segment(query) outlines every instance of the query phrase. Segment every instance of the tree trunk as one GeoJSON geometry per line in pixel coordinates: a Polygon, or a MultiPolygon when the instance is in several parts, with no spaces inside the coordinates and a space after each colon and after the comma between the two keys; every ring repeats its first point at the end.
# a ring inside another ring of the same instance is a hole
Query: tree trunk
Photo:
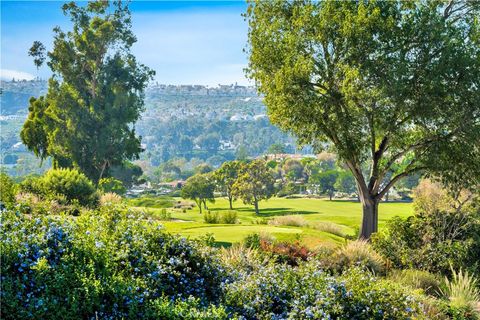
{"type": "Polygon", "coordinates": [[[255,211],[256,215],[259,215],[258,200],[256,199],[254,199],[254,203],[255,211]]]}
{"type": "Polygon", "coordinates": [[[206,204],[206,199],[203,200],[204,208],[206,210],[208,210],[208,208],[206,204]]]}
{"type": "Polygon", "coordinates": [[[202,214],[202,200],[197,200],[199,201],[196,201],[198,208],[199,206],[200,214],[202,214]]]}
{"type": "Polygon", "coordinates": [[[370,195],[366,195],[361,198],[363,213],[362,223],[359,238],[365,240],[369,240],[372,234],[373,233],[377,232],[378,228],[378,208],[379,200],[373,199],[370,195]]]}
{"type": "Polygon", "coordinates": [[[233,210],[232,201],[233,201],[232,197],[228,197],[229,201],[229,204],[230,210],[233,210]]]}
{"type": "Polygon", "coordinates": [[[329,199],[331,202],[333,194],[333,193],[330,192],[329,195],[329,199]]]}

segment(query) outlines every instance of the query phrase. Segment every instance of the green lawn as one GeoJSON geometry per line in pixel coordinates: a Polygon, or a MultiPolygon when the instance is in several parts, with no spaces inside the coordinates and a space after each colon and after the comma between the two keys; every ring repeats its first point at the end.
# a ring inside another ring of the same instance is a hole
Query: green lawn
{"type": "MultiPolygon", "coordinates": [[[[330,233],[307,227],[274,226],[256,223],[264,219],[272,219],[277,216],[297,214],[301,216],[310,223],[325,222],[335,223],[347,234],[354,234],[361,222],[361,205],[357,202],[301,198],[297,199],[274,198],[260,202],[260,214],[256,216],[252,206],[245,205],[240,201],[234,202],[234,210],[238,211],[239,224],[234,225],[216,224],[208,224],[204,223],[203,217],[199,212],[198,208],[184,212],[174,209],[168,209],[172,214],[172,218],[178,221],[163,222],[169,232],[176,233],[193,238],[212,233],[217,241],[222,244],[227,245],[241,241],[250,233],[266,233],[279,240],[299,240],[309,247],[315,247],[321,245],[334,245],[344,242],[343,238],[330,233]]],[[[382,228],[386,221],[395,216],[405,217],[411,215],[413,211],[411,203],[381,203],[379,210],[379,227],[382,228]]],[[[217,198],[215,203],[208,204],[210,212],[228,210],[228,200],[221,198],[217,198]]],[[[154,217],[160,209],[156,208],[134,207],[138,209],[147,209],[154,217]]]]}

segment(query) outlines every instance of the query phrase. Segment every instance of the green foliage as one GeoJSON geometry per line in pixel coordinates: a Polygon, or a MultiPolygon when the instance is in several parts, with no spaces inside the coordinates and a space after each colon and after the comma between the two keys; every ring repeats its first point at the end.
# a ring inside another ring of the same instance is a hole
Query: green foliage
{"type": "Polygon", "coordinates": [[[469,269],[474,272],[478,272],[480,257],[479,249],[480,245],[480,222],[477,213],[465,212],[461,211],[437,211],[430,214],[418,214],[407,219],[395,218],[389,221],[383,231],[375,235],[372,239],[372,245],[380,254],[392,262],[396,268],[412,268],[424,270],[435,273],[449,274],[451,266],[455,269],[469,269]]]}
{"type": "Polygon", "coordinates": [[[182,188],[181,194],[182,198],[194,200],[202,214],[202,204],[206,209],[206,200],[213,202],[215,201],[214,195],[215,185],[210,175],[206,174],[196,174],[186,180],[185,184],[182,188]]]}
{"type": "Polygon", "coordinates": [[[343,171],[338,173],[336,180],[334,184],[334,189],[346,194],[351,194],[356,192],[356,188],[355,179],[351,173],[343,171]]]}
{"type": "Polygon", "coordinates": [[[330,268],[340,273],[341,273],[351,267],[357,266],[361,266],[376,274],[382,274],[385,270],[385,261],[379,254],[374,251],[370,244],[364,241],[359,240],[357,241],[350,241],[344,246],[336,250],[329,259],[330,263],[330,268]]]}
{"type": "Polygon", "coordinates": [[[285,145],[277,143],[273,143],[275,144],[270,145],[267,151],[267,153],[272,154],[282,154],[286,153],[286,150],[285,145]]]}
{"type": "Polygon", "coordinates": [[[414,289],[420,289],[424,292],[430,295],[437,296],[441,293],[441,283],[438,276],[434,274],[430,273],[426,271],[413,269],[405,269],[403,270],[392,270],[390,273],[388,278],[395,282],[403,284],[410,287],[414,289]]]}
{"type": "Polygon", "coordinates": [[[261,238],[260,234],[256,233],[252,233],[252,234],[246,236],[243,241],[243,245],[247,248],[252,248],[256,249],[260,248],[261,238]]]}
{"type": "Polygon", "coordinates": [[[112,177],[108,177],[110,178],[103,178],[99,180],[98,185],[98,189],[105,193],[111,192],[119,195],[123,195],[126,193],[126,189],[123,184],[122,181],[116,179],[112,177]]]}
{"type": "Polygon", "coordinates": [[[221,223],[226,224],[236,224],[238,221],[238,216],[237,211],[231,210],[227,210],[229,211],[223,211],[220,216],[220,219],[221,223]]]}
{"type": "Polygon", "coordinates": [[[213,212],[208,211],[203,214],[204,222],[207,223],[212,224],[216,224],[220,223],[220,220],[218,212],[215,211],[213,212]]]}
{"type": "Polygon", "coordinates": [[[212,212],[208,211],[203,214],[203,219],[205,223],[214,224],[236,224],[238,220],[237,216],[237,212],[232,210],[228,210],[230,211],[226,211],[219,213],[216,211],[212,212]]]}
{"type": "Polygon", "coordinates": [[[336,182],[339,175],[338,171],[332,170],[327,170],[329,171],[319,172],[311,176],[309,180],[309,183],[318,185],[320,193],[329,195],[330,199],[331,200],[335,191],[336,191],[338,186],[336,182]]]}
{"type": "Polygon", "coordinates": [[[63,195],[66,199],[68,203],[72,203],[77,200],[80,205],[87,206],[94,206],[98,201],[98,196],[95,188],[92,182],[82,173],[75,169],[51,169],[45,173],[45,174],[41,179],[41,183],[44,196],[53,195],[63,195]]]}
{"type": "Polygon", "coordinates": [[[266,164],[264,160],[255,160],[245,164],[242,168],[238,177],[238,178],[233,185],[233,194],[243,200],[247,204],[253,204],[255,208],[255,212],[259,215],[258,202],[263,199],[267,199],[274,195],[274,179],[272,174],[266,164]]]}
{"type": "Polygon", "coordinates": [[[112,177],[121,181],[125,187],[129,188],[134,184],[141,183],[142,181],[141,177],[143,173],[142,168],[128,161],[124,161],[121,165],[110,167],[109,173],[112,177]]]}
{"type": "Polygon", "coordinates": [[[233,186],[240,172],[241,164],[239,161],[230,161],[228,162],[224,162],[221,167],[214,172],[213,177],[215,181],[217,189],[226,194],[229,200],[230,209],[233,209],[232,205],[232,201],[234,200],[233,190],[233,186]]]}
{"type": "MultiPolygon", "coordinates": [[[[136,158],[141,151],[140,140],[136,135],[133,124],[138,120],[143,109],[144,98],[143,91],[154,72],[136,61],[130,50],[136,39],[131,30],[131,19],[128,6],[120,2],[111,3],[99,1],[80,6],[72,2],[63,5],[62,10],[74,25],[67,34],[58,27],[54,28],[53,50],[48,53],[48,65],[53,74],[49,81],[48,91],[46,95],[30,99],[29,114],[21,132],[22,142],[41,159],[53,157],[55,167],[77,167],[91,179],[96,182],[108,173],[109,167],[122,165],[124,160],[136,158]]],[[[37,65],[38,53],[42,46],[36,41],[30,52],[34,57],[37,65]]]]}
{"type": "Polygon", "coordinates": [[[14,205],[15,201],[15,195],[17,191],[17,187],[13,180],[6,174],[4,172],[0,172],[0,205],[3,209],[4,205],[6,207],[11,207],[14,205]]]}
{"type": "Polygon", "coordinates": [[[407,3],[399,1],[250,1],[245,17],[249,25],[248,43],[249,75],[255,82],[264,99],[271,122],[296,135],[301,142],[333,150],[352,173],[358,186],[358,193],[365,203],[363,223],[360,236],[368,239],[377,229],[376,209],[378,203],[397,182],[408,175],[424,171],[443,176],[447,180],[477,188],[480,183],[480,150],[477,145],[480,138],[480,121],[478,80],[480,76],[480,30],[478,20],[480,8],[475,2],[416,1],[407,3]]]}
{"type": "Polygon", "coordinates": [[[293,159],[287,159],[283,165],[283,169],[287,178],[291,181],[295,181],[299,179],[303,176],[303,166],[300,161],[293,159]]]}

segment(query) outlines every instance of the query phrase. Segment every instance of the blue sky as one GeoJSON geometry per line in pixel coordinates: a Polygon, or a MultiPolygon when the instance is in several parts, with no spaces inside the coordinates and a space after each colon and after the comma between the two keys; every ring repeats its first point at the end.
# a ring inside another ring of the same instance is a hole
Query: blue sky
{"type": "MultiPolygon", "coordinates": [[[[243,51],[247,40],[247,24],[240,15],[246,10],[245,2],[235,1],[223,2],[217,1],[213,2],[193,1],[186,2],[172,1],[133,1],[130,6],[133,20],[133,29],[139,41],[132,48],[139,61],[157,71],[156,82],[168,84],[203,84],[213,86],[233,83],[248,84],[243,71],[247,63],[247,57],[243,51]]],[[[65,29],[69,29],[69,21],[62,13],[60,8],[63,2],[57,1],[1,1],[1,75],[3,79],[40,77],[47,78],[50,70],[44,65],[38,72],[27,52],[33,41],[41,40],[49,50],[52,45],[52,28],[57,25],[65,29]]]]}

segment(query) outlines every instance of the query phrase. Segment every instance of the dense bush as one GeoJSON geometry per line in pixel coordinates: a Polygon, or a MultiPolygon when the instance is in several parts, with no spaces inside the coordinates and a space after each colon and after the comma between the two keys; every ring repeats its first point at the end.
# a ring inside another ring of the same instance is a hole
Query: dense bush
{"type": "Polygon", "coordinates": [[[236,211],[232,210],[228,210],[221,213],[220,218],[220,222],[224,224],[236,224],[238,221],[238,216],[236,211]]]}
{"type": "MultiPolygon", "coordinates": [[[[1,255],[1,292],[2,318],[13,319],[144,318],[158,319],[162,315],[178,312],[177,319],[182,314],[181,309],[191,305],[203,308],[221,297],[222,284],[226,279],[220,260],[203,245],[164,233],[160,225],[148,221],[134,213],[115,210],[110,207],[104,207],[99,211],[86,213],[76,219],[41,217],[30,219],[23,215],[9,211],[2,212],[1,255]],[[193,295],[196,300],[190,303],[186,299],[193,295]]],[[[209,313],[223,313],[221,309],[199,310],[199,314],[205,311],[206,319],[209,313]]],[[[191,313],[191,319],[195,318],[195,313],[191,313]]]]}
{"type": "Polygon", "coordinates": [[[203,214],[203,218],[205,223],[213,224],[217,224],[220,222],[220,218],[218,212],[214,212],[208,211],[203,214]]]}
{"type": "Polygon", "coordinates": [[[98,198],[95,187],[91,181],[82,173],[75,169],[70,169],[52,169],[46,172],[42,179],[42,185],[46,194],[56,194],[65,196],[65,197],[69,203],[77,201],[84,206],[91,206],[97,204],[98,198]]]}
{"type": "Polygon", "coordinates": [[[0,172],[0,208],[7,207],[11,207],[13,206],[15,202],[16,186],[13,180],[6,174],[4,172],[0,172]]]}
{"type": "Polygon", "coordinates": [[[42,176],[38,177],[27,177],[20,185],[21,192],[34,194],[40,197],[44,200],[54,200],[62,204],[78,204],[91,207],[97,204],[99,199],[96,189],[92,182],[82,173],[75,169],[65,169],[51,169],[42,176]]]}
{"type": "Polygon", "coordinates": [[[406,219],[394,218],[388,222],[383,231],[372,236],[372,244],[376,251],[389,260],[395,268],[404,269],[412,268],[424,270],[435,273],[450,274],[451,265],[454,269],[466,268],[474,272],[478,272],[480,261],[480,221],[477,213],[457,211],[436,211],[428,214],[417,214],[406,219]]]}

